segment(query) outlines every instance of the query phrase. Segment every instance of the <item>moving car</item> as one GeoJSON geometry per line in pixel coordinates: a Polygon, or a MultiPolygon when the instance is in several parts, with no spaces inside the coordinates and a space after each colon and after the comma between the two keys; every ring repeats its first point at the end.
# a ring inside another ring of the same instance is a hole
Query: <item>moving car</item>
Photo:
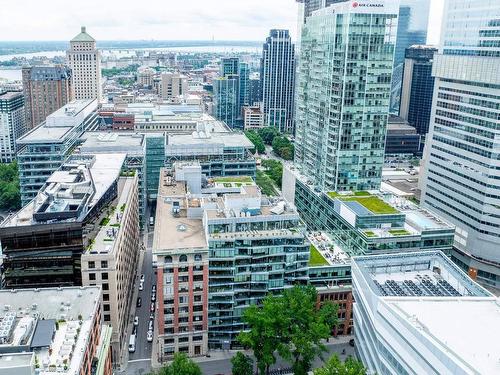
{"type": "Polygon", "coordinates": [[[134,326],[138,326],[139,322],[139,317],[137,316],[135,316],[134,321],[134,326]]]}
{"type": "Polygon", "coordinates": [[[139,291],[142,291],[144,288],[144,282],[142,281],[140,281],[139,287],[139,291]]]}
{"type": "Polygon", "coordinates": [[[140,279],[141,282],[144,282],[145,278],[145,275],[143,274],[141,274],[140,279]]]}
{"type": "Polygon", "coordinates": [[[153,340],[153,333],[152,331],[148,331],[147,334],[147,340],[148,342],[152,342],[153,340]]]}
{"type": "Polygon", "coordinates": [[[142,299],[139,297],[137,298],[136,307],[141,307],[142,305],[142,299]]]}

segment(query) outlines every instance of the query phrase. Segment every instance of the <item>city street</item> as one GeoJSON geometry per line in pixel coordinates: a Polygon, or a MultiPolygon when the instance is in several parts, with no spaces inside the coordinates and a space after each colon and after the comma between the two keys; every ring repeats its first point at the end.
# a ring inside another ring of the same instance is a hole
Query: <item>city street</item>
{"type": "MultiPolygon", "coordinates": [[[[118,374],[137,375],[148,374],[151,370],[152,342],[147,342],[147,334],[150,317],[151,293],[152,284],[156,284],[155,275],[152,268],[152,252],[153,228],[147,224],[144,229],[143,240],[146,248],[141,255],[142,262],[141,269],[137,276],[134,288],[135,290],[129,328],[129,337],[132,332],[133,326],[133,320],[135,316],[139,316],[139,324],[137,328],[136,343],[136,349],[134,353],[128,353],[128,362],[125,369],[118,374]],[[144,274],[144,287],[142,291],[139,291],[139,286],[141,274],[144,274]],[[142,301],[141,307],[137,308],[136,305],[138,296],[142,301]]],[[[149,208],[146,213],[146,223],[149,223],[149,208]]]]}

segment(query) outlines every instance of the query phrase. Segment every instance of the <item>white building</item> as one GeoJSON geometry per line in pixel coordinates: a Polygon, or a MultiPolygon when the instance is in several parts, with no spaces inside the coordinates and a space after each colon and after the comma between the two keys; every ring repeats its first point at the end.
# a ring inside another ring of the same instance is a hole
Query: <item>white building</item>
{"type": "Polygon", "coordinates": [[[264,127],[264,114],[262,110],[260,105],[255,106],[249,106],[243,107],[244,130],[257,129],[264,127]]]}
{"type": "Polygon", "coordinates": [[[187,77],[177,72],[176,73],[170,72],[166,72],[161,74],[161,97],[165,100],[174,99],[182,95],[187,95],[189,90],[188,82],[187,77]]]}
{"type": "Polygon", "coordinates": [[[473,281],[440,251],[355,257],[351,265],[353,282],[355,343],[357,351],[369,374],[437,374],[441,375],[482,374],[500,374],[500,347],[497,342],[500,335],[500,301],[473,281]]]}
{"type": "Polygon", "coordinates": [[[500,289],[500,126],[500,23],[500,7],[498,1],[471,0],[449,1],[445,3],[441,41],[438,53],[434,55],[433,72],[435,82],[429,132],[426,142],[424,172],[422,179],[422,205],[456,225],[454,260],[473,277],[482,282],[500,289]]]}
{"type": "Polygon", "coordinates": [[[72,72],[72,84],[75,99],[96,99],[101,102],[102,96],[101,73],[101,58],[100,53],[96,47],[96,41],[86,32],[86,28],[82,25],[80,33],[70,41],[70,49],[67,53],[68,62],[72,72]]]}

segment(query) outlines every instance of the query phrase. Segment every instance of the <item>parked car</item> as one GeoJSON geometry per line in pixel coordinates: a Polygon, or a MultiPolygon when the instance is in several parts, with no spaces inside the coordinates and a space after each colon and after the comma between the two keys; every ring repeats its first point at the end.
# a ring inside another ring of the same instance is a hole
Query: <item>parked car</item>
{"type": "Polygon", "coordinates": [[[154,324],[153,320],[150,320],[148,326],[148,330],[152,331],[153,329],[153,324],[154,324]]]}
{"type": "Polygon", "coordinates": [[[153,284],[152,287],[152,293],[156,293],[156,284],[153,284]]]}
{"type": "Polygon", "coordinates": [[[139,317],[137,316],[135,316],[134,321],[134,326],[138,326],[139,322],[139,317]]]}
{"type": "Polygon", "coordinates": [[[155,310],[155,304],[153,301],[150,306],[150,312],[152,312],[152,314],[155,310]]]}
{"type": "Polygon", "coordinates": [[[138,296],[136,306],[139,307],[143,306],[142,305],[142,299],[139,297],[138,296]]]}
{"type": "Polygon", "coordinates": [[[350,339],[349,341],[349,345],[352,347],[356,346],[355,345],[355,343],[354,339],[350,339]]]}
{"type": "Polygon", "coordinates": [[[142,281],[140,281],[139,287],[139,291],[142,291],[144,288],[144,282],[142,281]]]}
{"type": "Polygon", "coordinates": [[[156,293],[152,293],[151,297],[151,301],[154,302],[156,301],[156,293]]]}
{"type": "Polygon", "coordinates": [[[147,334],[147,340],[148,342],[152,342],[153,340],[153,333],[152,331],[148,331],[147,334]]]}
{"type": "Polygon", "coordinates": [[[145,279],[145,275],[143,274],[141,274],[140,279],[143,283],[145,279]]]}
{"type": "Polygon", "coordinates": [[[154,319],[154,312],[150,312],[150,319],[154,319]]]}

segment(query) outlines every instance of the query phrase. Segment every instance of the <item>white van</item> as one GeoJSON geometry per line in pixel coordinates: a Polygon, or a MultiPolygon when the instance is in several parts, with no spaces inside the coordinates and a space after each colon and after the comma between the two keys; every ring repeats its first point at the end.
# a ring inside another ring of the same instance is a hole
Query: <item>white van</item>
{"type": "Polygon", "coordinates": [[[152,226],[154,225],[154,216],[150,216],[149,221],[149,225],[152,226]]]}
{"type": "Polygon", "coordinates": [[[135,349],[136,337],[133,333],[130,337],[129,344],[129,352],[131,353],[135,352],[135,349]]]}

